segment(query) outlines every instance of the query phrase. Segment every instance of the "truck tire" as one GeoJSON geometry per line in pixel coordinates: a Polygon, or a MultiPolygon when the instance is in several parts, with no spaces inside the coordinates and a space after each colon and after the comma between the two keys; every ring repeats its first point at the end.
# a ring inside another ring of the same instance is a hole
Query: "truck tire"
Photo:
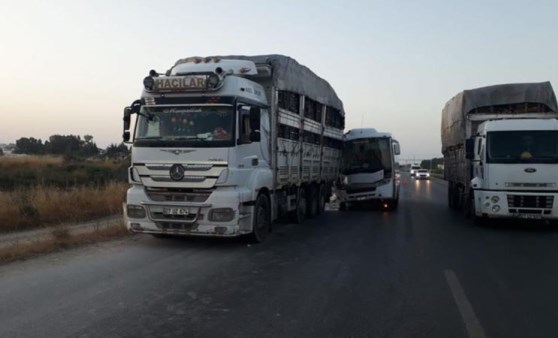
{"type": "Polygon", "coordinates": [[[386,208],[390,211],[395,211],[398,207],[399,200],[397,197],[396,199],[392,199],[388,201],[387,200],[388,208],[386,208]]]}
{"type": "Polygon", "coordinates": [[[326,201],[326,191],[325,184],[324,186],[323,184],[319,186],[318,199],[318,210],[317,208],[318,215],[320,215],[324,213],[326,201]]]}
{"type": "Polygon", "coordinates": [[[475,214],[475,206],[474,195],[472,191],[471,191],[466,195],[464,197],[464,203],[463,210],[462,210],[464,215],[466,219],[472,218],[475,214]]]}
{"type": "Polygon", "coordinates": [[[448,191],[447,193],[448,207],[453,210],[455,209],[455,204],[454,191],[453,184],[452,182],[448,182],[448,191]]]}
{"type": "Polygon", "coordinates": [[[293,223],[300,224],[304,222],[306,218],[307,209],[308,209],[307,203],[306,192],[304,188],[300,188],[299,190],[297,202],[297,206],[295,210],[291,212],[291,220],[293,223]]]}
{"type": "Polygon", "coordinates": [[[313,185],[308,188],[309,191],[307,203],[307,209],[308,207],[307,214],[308,218],[312,218],[318,215],[319,201],[318,191],[317,186],[313,185]]]}
{"type": "Polygon", "coordinates": [[[347,211],[348,209],[348,204],[345,202],[341,202],[339,205],[339,210],[342,211],[347,211]]]}
{"type": "Polygon", "coordinates": [[[271,225],[271,214],[270,203],[268,197],[264,194],[259,194],[256,201],[254,208],[253,227],[253,231],[250,236],[251,242],[256,243],[260,243],[264,241],[267,237],[270,231],[271,225]]]}

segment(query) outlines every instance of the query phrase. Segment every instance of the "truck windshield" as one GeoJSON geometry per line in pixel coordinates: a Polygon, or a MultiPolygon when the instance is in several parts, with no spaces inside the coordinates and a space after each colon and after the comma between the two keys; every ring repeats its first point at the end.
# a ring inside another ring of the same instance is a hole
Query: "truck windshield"
{"type": "Polygon", "coordinates": [[[488,150],[487,157],[487,161],[491,163],[558,163],[558,131],[503,131],[501,132],[490,132],[487,136],[488,150]]]}
{"type": "Polygon", "coordinates": [[[142,146],[173,146],[210,147],[229,146],[233,145],[234,115],[232,106],[207,106],[147,107],[143,106],[141,110],[137,122],[135,136],[135,145],[142,146]]]}
{"type": "Polygon", "coordinates": [[[358,173],[373,173],[382,170],[384,170],[385,177],[391,175],[392,167],[392,161],[391,140],[387,138],[371,138],[369,139],[358,139],[345,142],[344,154],[343,155],[343,174],[348,175],[358,173]]]}

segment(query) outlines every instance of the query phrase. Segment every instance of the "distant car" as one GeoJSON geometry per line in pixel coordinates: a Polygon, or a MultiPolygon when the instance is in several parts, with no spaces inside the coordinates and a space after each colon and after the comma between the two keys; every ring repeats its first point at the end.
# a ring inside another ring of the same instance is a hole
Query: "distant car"
{"type": "Polygon", "coordinates": [[[414,175],[418,172],[417,171],[421,169],[421,167],[417,165],[412,165],[410,169],[410,175],[412,176],[416,176],[414,175]]]}
{"type": "Polygon", "coordinates": [[[429,170],[425,169],[420,169],[415,173],[415,177],[418,179],[429,179],[430,177],[430,175],[429,170]]]}

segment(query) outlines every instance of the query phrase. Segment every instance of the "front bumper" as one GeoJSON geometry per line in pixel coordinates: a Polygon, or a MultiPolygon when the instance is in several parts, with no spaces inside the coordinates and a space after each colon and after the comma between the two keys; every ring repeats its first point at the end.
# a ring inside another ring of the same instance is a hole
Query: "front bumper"
{"type": "Polygon", "coordinates": [[[197,203],[191,202],[164,202],[154,201],[149,198],[142,186],[134,186],[127,191],[127,204],[140,206],[145,209],[146,217],[142,218],[136,218],[128,217],[125,206],[124,210],[126,225],[130,232],[139,233],[196,236],[227,237],[236,237],[252,232],[252,224],[253,206],[243,204],[250,192],[237,188],[227,188],[213,191],[206,201],[197,203]],[[210,221],[209,217],[211,209],[220,209],[229,208],[234,211],[234,217],[229,221],[210,221]],[[174,216],[164,215],[163,209],[171,207],[183,209],[189,211],[187,215],[174,216]]]}
{"type": "Polygon", "coordinates": [[[490,191],[480,191],[478,190],[474,192],[475,206],[475,215],[492,218],[511,218],[534,219],[558,219],[558,193],[540,192],[522,192],[490,191]]]}

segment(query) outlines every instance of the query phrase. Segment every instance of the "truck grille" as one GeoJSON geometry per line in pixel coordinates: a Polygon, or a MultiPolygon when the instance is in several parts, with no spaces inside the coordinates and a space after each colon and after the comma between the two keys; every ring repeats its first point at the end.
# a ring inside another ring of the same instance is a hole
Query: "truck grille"
{"type": "Polygon", "coordinates": [[[553,206],[554,200],[554,196],[544,196],[522,195],[507,195],[508,202],[509,212],[513,214],[528,214],[547,215],[551,214],[553,206]]]}
{"type": "Polygon", "coordinates": [[[167,201],[174,202],[193,202],[204,203],[209,197],[212,191],[183,191],[174,189],[146,189],[146,193],[151,200],[161,202],[167,201]]]}
{"type": "Polygon", "coordinates": [[[554,196],[544,196],[522,195],[507,195],[508,203],[509,208],[529,208],[548,209],[552,209],[554,200],[554,196]]]}

